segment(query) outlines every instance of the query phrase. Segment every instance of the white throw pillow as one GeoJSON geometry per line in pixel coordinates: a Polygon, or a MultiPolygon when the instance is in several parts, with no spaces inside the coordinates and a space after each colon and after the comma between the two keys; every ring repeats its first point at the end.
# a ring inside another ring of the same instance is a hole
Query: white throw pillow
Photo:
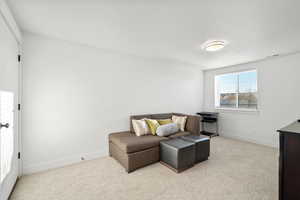
{"type": "Polygon", "coordinates": [[[186,122],[187,116],[179,116],[173,115],[172,117],[172,121],[177,124],[177,125],[180,130],[180,131],[184,131],[186,122]]]}
{"type": "Polygon", "coordinates": [[[162,125],[157,128],[156,133],[159,136],[168,136],[173,134],[179,131],[179,129],[177,125],[178,124],[173,123],[169,123],[169,124],[162,125]]]}
{"type": "Polygon", "coordinates": [[[132,120],[133,130],[134,128],[135,133],[137,136],[141,136],[149,134],[151,134],[148,126],[145,120],[143,119],[139,120],[132,120]]]}

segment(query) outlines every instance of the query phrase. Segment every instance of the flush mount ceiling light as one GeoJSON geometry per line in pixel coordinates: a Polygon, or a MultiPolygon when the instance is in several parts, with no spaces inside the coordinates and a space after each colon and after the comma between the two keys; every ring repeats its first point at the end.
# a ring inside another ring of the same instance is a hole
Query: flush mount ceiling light
{"type": "Polygon", "coordinates": [[[223,40],[209,40],[211,41],[207,41],[202,45],[202,49],[206,51],[211,52],[218,51],[224,48],[227,44],[227,42],[223,40]]]}

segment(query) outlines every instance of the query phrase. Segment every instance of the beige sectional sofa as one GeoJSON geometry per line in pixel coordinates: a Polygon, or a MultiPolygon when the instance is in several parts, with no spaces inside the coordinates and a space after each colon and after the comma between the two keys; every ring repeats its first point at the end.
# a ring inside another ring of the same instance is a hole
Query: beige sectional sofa
{"type": "Polygon", "coordinates": [[[200,133],[200,116],[194,115],[187,115],[179,113],[164,113],[162,114],[157,114],[137,115],[131,116],[129,121],[130,125],[130,130],[128,131],[113,133],[109,134],[109,154],[119,162],[125,169],[128,173],[140,168],[159,161],[160,157],[159,147],[160,141],[182,136],[190,134],[199,135],[200,133]],[[132,119],[141,119],[145,118],[156,119],[162,119],[171,118],[172,115],[183,116],[187,116],[185,131],[176,133],[168,137],[163,137],[150,135],[142,136],[136,136],[133,128],[131,123],[132,119]]]}

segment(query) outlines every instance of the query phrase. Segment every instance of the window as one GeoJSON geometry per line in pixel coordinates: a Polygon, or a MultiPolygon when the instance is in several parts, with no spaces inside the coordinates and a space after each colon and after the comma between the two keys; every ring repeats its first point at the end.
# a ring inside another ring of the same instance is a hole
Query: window
{"type": "Polygon", "coordinates": [[[224,74],[215,76],[215,104],[216,108],[242,109],[257,110],[258,108],[257,82],[257,70],[250,70],[252,71],[247,71],[232,73],[224,74]]]}

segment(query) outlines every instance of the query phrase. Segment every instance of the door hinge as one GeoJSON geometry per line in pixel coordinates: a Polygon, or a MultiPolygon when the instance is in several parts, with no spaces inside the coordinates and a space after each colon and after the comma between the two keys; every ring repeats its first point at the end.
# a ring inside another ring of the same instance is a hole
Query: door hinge
{"type": "Polygon", "coordinates": [[[22,55],[18,54],[18,62],[21,62],[21,56],[22,55]]]}
{"type": "Polygon", "coordinates": [[[22,158],[21,157],[21,153],[19,151],[18,153],[18,159],[22,158]]]}
{"type": "Polygon", "coordinates": [[[18,109],[20,112],[21,108],[21,104],[18,104],[18,109]]]}

